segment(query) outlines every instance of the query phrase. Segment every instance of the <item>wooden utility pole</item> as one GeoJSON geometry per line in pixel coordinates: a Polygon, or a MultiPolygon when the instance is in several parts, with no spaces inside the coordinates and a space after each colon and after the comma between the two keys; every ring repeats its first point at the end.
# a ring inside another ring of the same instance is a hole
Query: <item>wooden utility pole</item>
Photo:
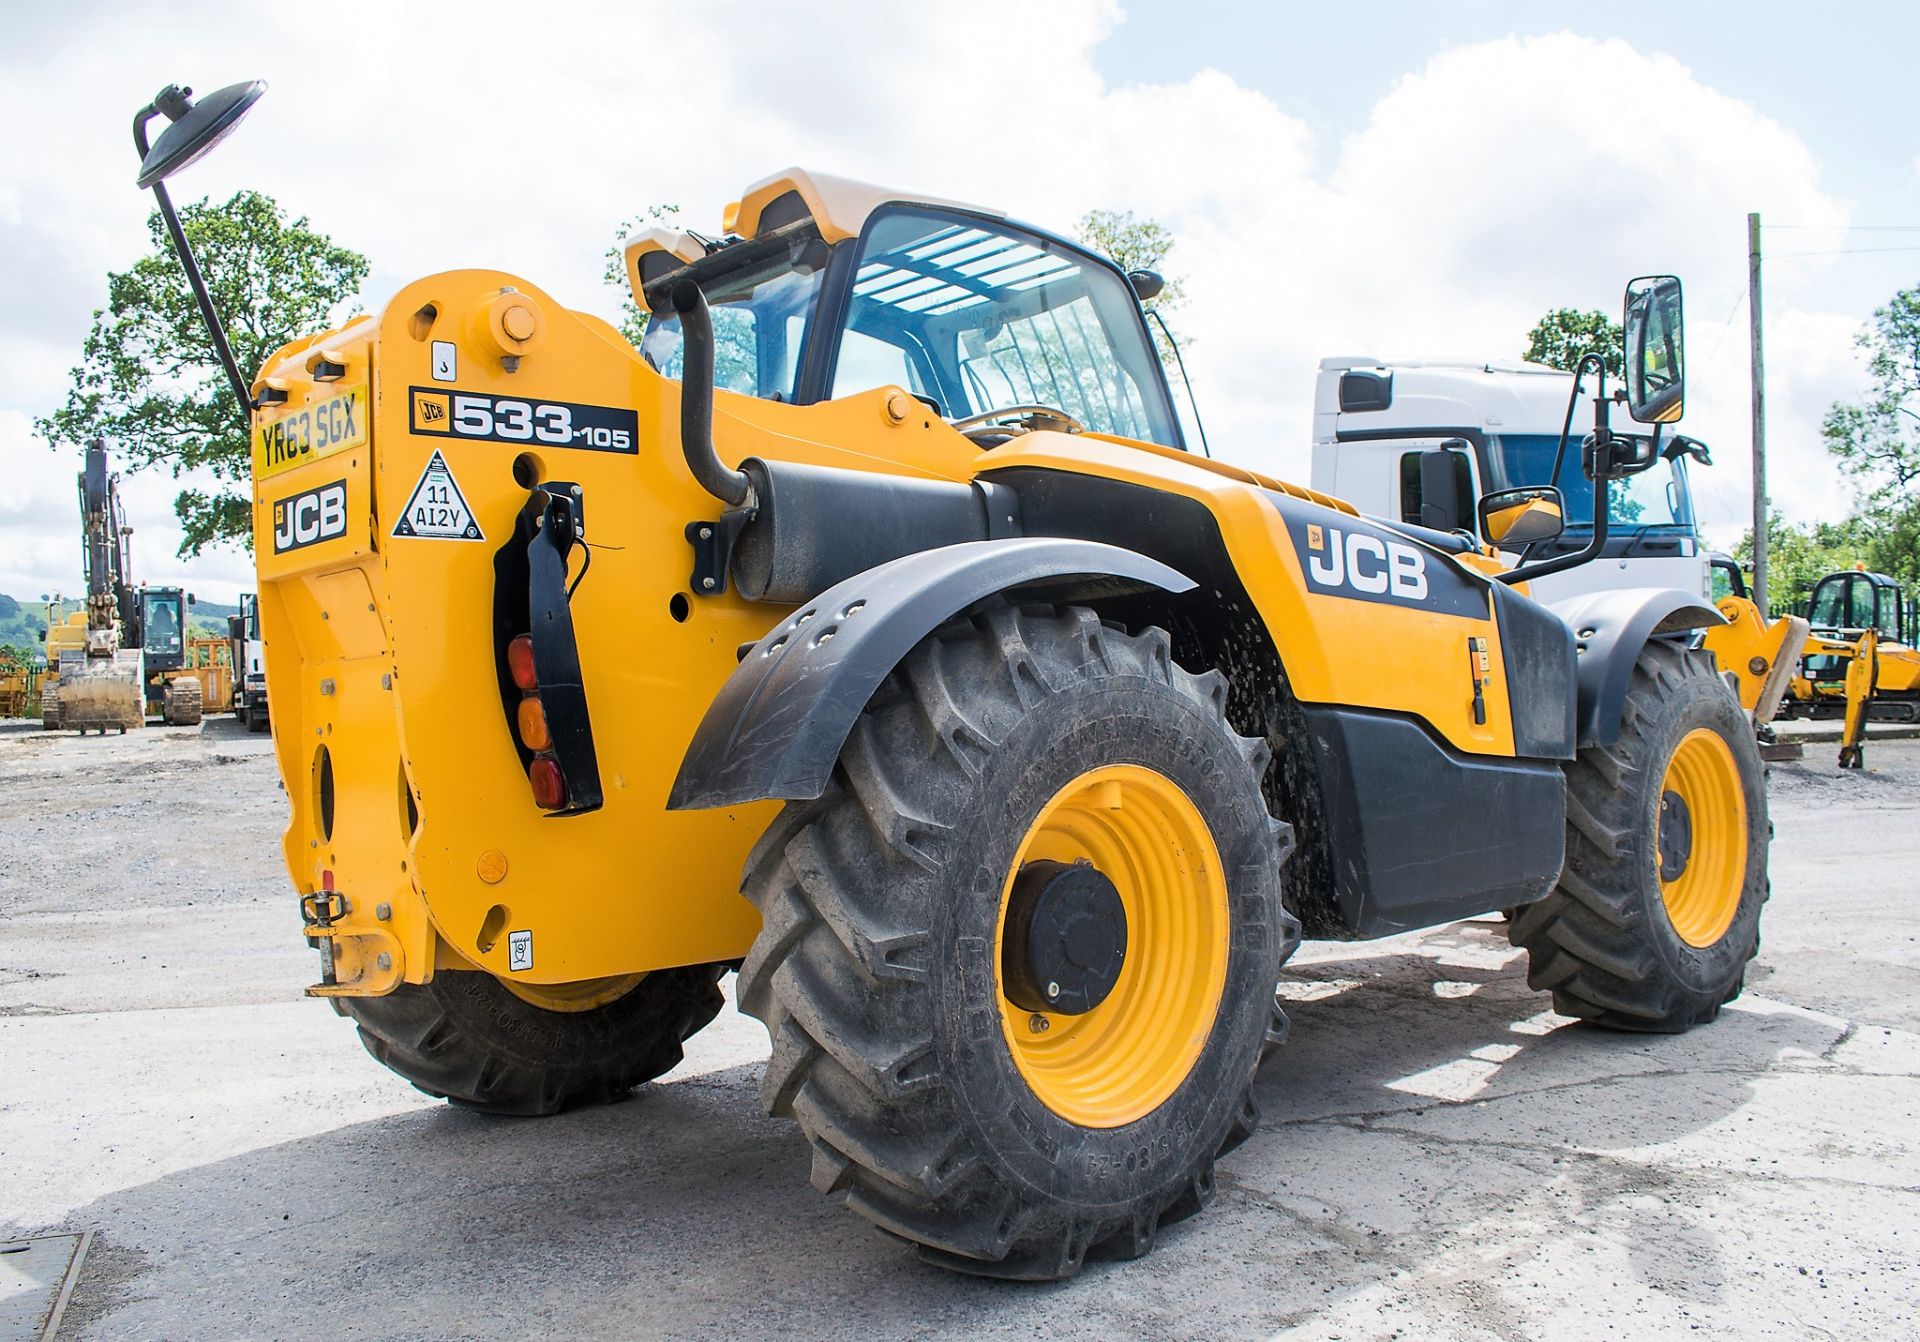
{"type": "Polygon", "coordinates": [[[1753,598],[1763,617],[1769,616],[1768,596],[1767,545],[1769,512],[1766,483],[1765,411],[1762,330],[1761,223],[1758,212],[1747,215],[1748,229],[1749,308],[1750,314],[1752,400],[1753,598]]]}

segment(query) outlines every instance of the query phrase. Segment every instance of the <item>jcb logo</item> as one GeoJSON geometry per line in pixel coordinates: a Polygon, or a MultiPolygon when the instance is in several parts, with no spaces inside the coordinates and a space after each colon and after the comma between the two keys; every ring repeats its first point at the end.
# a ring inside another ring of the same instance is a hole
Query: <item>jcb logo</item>
{"type": "Polygon", "coordinates": [[[1351,593],[1388,597],[1411,602],[1425,602],[1429,593],[1427,556],[1412,545],[1366,533],[1316,525],[1308,525],[1308,572],[1312,585],[1323,590],[1350,589],[1351,593]]]}
{"type": "Polygon", "coordinates": [[[273,548],[275,554],[282,554],[344,535],[347,529],[346,482],[342,480],[276,502],[274,506],[273,548]]]}

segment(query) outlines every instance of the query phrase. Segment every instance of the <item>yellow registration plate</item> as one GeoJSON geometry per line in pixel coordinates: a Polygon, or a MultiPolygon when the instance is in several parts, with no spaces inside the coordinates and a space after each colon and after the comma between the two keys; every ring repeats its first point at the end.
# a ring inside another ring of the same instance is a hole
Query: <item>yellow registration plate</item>
{"type": "Polygon", "coordinates": [[[273,476],[338,452],[363,445],[368,441],[370,402],[366,383],[341,389],[326,398],[286,413],[270,422],[256,422],[253,437],[253,468],[255,479],[273,476]]]}

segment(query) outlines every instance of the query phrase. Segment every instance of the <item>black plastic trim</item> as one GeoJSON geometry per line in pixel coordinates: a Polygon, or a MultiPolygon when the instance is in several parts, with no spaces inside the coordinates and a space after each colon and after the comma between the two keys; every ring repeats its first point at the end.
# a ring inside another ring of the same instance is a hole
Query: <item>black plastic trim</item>
{"type": "Polygon", "coordinates": [[[1372,938],[1438,925],[1535,901],[1552,890],[1564,863],[1565,785],[1561,766],[1551,762],[1474,756],[1458,753],[1437,740],[1420,722],[1404,715],[1308,705],[1303,708],[1325,802],[1324,819],[1335,861],[1335,901],[1353,937],[1372,938]]]}
{"type": "Polygon", "coordinates": [[[976,602],[1013,589],[1045,589],[1069,600],[1076,591],[1111,594],[1144,586],[1177,593],[1194,588],[1192,580],[1166,565],[1117,546],[1051,537],[958,543],[903,556],[844,580],[781,621],[748,652],[709,708],[686,752],[666,805],[675,810],[738,805],[768,799],[811,799],[822,795],[853,724],[880,683],[923,637],[976,602]]]}
{"type": "Polygon", "coordinates": [[[1725,624],[1725,618],[1702,597],[1673,589],[1641,588],[1589,593],[1554,603],[1549,609],[1573,631],[1577,658],[1576,744],[1580,748],[1614,745],[1620,736],[1620,721],[1634,666],[1650,638],[1690,635],[1692,631],[1725,624]]]}
{"type": "Polygon", "coordinates": [[[1494,584],[1493,595],[1511,711],[1516,755],[1569,761],[1575,756],[1577,712],[1577,664],[1573,632],[1557,614],[1504,584],[1494,584]]]}

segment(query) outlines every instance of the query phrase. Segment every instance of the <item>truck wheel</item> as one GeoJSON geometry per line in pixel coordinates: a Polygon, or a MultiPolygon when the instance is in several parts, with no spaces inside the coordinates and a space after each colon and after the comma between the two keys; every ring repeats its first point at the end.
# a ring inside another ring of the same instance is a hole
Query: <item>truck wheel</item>
{"type": "Polygon", "coordinates": [[[488,972],[442,971],[426,984],[406,984],[385,997],[332,998],[336,1012],[355,1021],[363,1044],[374,1058],[429,1095],[490,1113],[527,1116],[551,1114],[576,1101],[610,1102],[672,1068],[683,1058],[682,1042],[713,1019],[724,1000],[717,984],[725,966],[701,965],[569,985],[509,985],[488,972]]]}
{"type": "Polygon", "coordinates": [[[58,693],[56,689],[42,691],[41,700],[42,724],[43,730],[59,730],[61,725],[58,693]]]}
{"type": "Polygon", "coordinates": [[[249,732],[257,733],[268,731],[270,720],[267,710],[256,710],[249,708],[247,712],[246,726],[249,732]]]}
{"type": "Polygon", "coordinates": [[[163,697],[163,721],[171,726],[197,725],[201,723],[203,712],[202,690],[198,680],[190,677],[177,677],[167,682],[163,697]]]}
{"type": "Polygon", "coordinates": [[[1568,794],[1567,858],[1559,883],[1548,897],[1518,911],[1508,930],[1511,943],[1528,951],[1530,986],[1552,992],[1555,1011],[1613,1029],[1673,1033],[1710,1020],[1741,991],[1746,966],[1757,951],[1761,909],[1768,895],[1767,852],[1770,834],[1763,768],[1750,724],[1706,654],[1655,639],[1641,654],[1630,681],[1619,741],[1612,747],[1589,747],[1566,767],[1568,794]]]}
{"type": "Polygon", "coordinates": [[[952,623],[923,641],[874,697],[848,739],[827,794],[783,810],[749,858],[745,888],[764,925],[740,971],[741,1007],[767,1024],[774,1045],[762,1089],[769,1112],[797,1120],[812,1148],[812,1183],[939,1265],[966,1272],[1043,1281],[1073,1275],[1086,1256],[1134,1257],[1150,1249],[1158,1226],[1199,1210],[1213,1195],[1215,1159],[1249,1135],[1259,1119],[1251,1087],[1264,1047],[1282,1035],[1274,984],[1299,928],[1280,903],[1279,868],[1291,832],[1270,817],[1260,791],[1267,746],[1235,734],[1224,717],[1227,682],[1217,671],[1195,677],[1173,664],[1167,633],[1107,628],[1087,609],[1000,609],[952,623]]]}

